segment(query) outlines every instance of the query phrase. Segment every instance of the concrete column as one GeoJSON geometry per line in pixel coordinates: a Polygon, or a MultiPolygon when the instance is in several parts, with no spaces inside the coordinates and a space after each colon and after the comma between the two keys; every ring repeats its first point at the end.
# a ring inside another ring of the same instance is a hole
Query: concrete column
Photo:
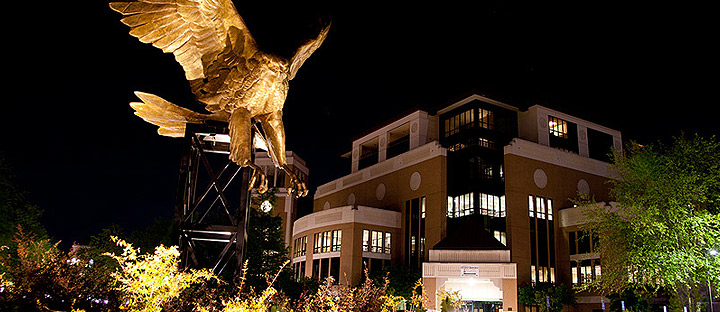
{"type": "Polygon", "coordinates": [[[548,113],[539,110],[537,118],[537,134],[538,144],[546,146],[549,146],[549,138],[548,117],[548,113]]]}
{"type": "Polygon", "coordinates": [[[359,165],[359,156],[360,148],[358,145],[354,145],[351,154],[351,172],[353,173],[358,171],[359,165]]]}
{"type": "Polygon", "coordinates": [[[410,145],[409,149],[411,150],[416,148],[421,145],[420,142],[420,125],[419,120],[413,120],[410,124],[410,130],[409,137],[410,145]]]}
{"type": "Polygon", "coordinates": [[[378,138],[378,163],[379,163],[387,159],[387,143],[388,137],[387,132],[383,132],[385,133],[380,134],[378,138]]]}
{"type": "Polygon", "coordinates": [[[503,311],[512,312],[519,311],[517,300],[517,278],[506,278],[502,280],[503,304],[503,311]]]}
{"type": "Polygon", "coordinates": [[[587,127],[586,127],[582,125],[577,125],[578,150],[580,156],[587,157],[589,157],[589,148],[587,136],[587,127]]]}

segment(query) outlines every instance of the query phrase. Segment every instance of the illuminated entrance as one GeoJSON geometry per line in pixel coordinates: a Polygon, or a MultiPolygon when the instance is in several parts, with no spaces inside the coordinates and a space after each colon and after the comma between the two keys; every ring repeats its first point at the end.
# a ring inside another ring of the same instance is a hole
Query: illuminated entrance
{"type": "MultiPolygon", "coordinates": [[[[465,262],[461,263],[445,262],[424,262],[423,267],[423,282],[431,301],[429,305],[431,311],[440,311],[440,304],[443,299],[442,294],[449,292],[457,292],[463,302],[463,311],[474,312],[500,312],[517,311],[517,293],[516,264],[512,263],[465,262]]],[[[478,251],[474,251],[475,255],[477,260],[478,251]]]]}
{"type": "Polygon", "coordinates": [[[455,312],[503,312],[502,302],[498,301],[463,301],[459,308],[455,312]]]}
{"type": "Polygon", "coordinates": [[[518,312],[517,299],[517,273],[516,264],[511,262],[510,249],[488,232],[476,218],[466,220],[467,224],[452,232],[429,250],[428,261],[423,263],[422,272],[423,284],[429,297],[428,307],[430,311],[440,311],[444,294],[448,292],[458,292],[463,302],[463,311],[474,312],[518,312]]]}

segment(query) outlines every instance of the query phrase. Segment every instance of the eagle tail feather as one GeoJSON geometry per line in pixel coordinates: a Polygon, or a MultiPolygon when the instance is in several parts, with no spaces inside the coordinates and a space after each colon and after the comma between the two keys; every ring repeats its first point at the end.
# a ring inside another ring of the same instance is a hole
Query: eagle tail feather
{"type": "Polygon", "coordinates": [[[133,102],[129,105],[135,110],[135,114],[147,122],[152,124],[158,126],[158,134],[171,137],[183,137],[185,134],[186,123],[202,123],[206,120],[211,119],[215,119],[213,114],[206,115],[181,107],[153,94],[141,92],[135,92],[135,95],[143,102],[133,102]]]}

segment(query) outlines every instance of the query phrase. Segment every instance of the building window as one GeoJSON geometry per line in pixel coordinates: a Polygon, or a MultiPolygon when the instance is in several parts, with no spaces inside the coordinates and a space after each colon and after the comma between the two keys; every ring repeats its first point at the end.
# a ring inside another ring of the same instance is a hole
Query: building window
{"type": "Polygon", "coordinates": [[[478,141],[478,145],[485,148],[491,149],[495,149],[495,144],[493,141],[483,138],[479,138],[478,141]]]}
{"type": "Polygon", "coordinates": [[[528,206],[530,225],[530,238],[531,274],[532,282],[555,282],[555,248],[554,227],[552,203],[551,199],[539,196],[529,195],[528,200],[528,206]]]}
{"type": "Polygon", "coordinates": [[[307,236],[301,236],[303,237],[296,238],[294,241],[294,250],[293,257],[297,257],[306,255],[307,241],[307,236]]]}
{"type": "Polygon", "coordinates": [[[598,237],[597,234],[591,231],[574,231],[568,233],[569,253],[570,255],[592,253],[597,252],[598,237]]]}
{"type": "Polygon", "coordinates": [[[494,129],[494,115],[492,111],[480,108],[479,111],[479,126],[483,128],[490,129],[490,130],[494,129]]]}
{"type": "Polygon", "coordinates": [[[374,138],[364,143],[359,146],[360,153],[358,161],[358,170],[371,166],[378,163],[379,159],[379,144],[378,146],[379,138],[374,138]]]}
{"type": "Polygon", "coordinates": [[[342,230],[333,230],[314,234],[314,244],[313,253],[324,253],[334,251],[341,251],[342,230]]]}
{"type": "Polygon", "coordinates": [[[331,251],[340,251],[341,248],[342,232],[341,230],[336,230],[332,231],[332,240],[331,251]]]}
{"type": "Polygon", "coordinates": [[[363,251],[367,252],[368,251],[370,250],[370,231],[368,230],[363,230],[363,251]]]}
{"type": "Polygon", "coordinates": [[[568,125],[567,121],[561,119],[553,116],[548,116],[548,122],[549,130],[551,135],[565,139],[569,139],[568,132],[568,125]]]}
{"type": "Polygon", "coordinates": [[[371,274],[382,272],[382,271],[385,267],[390,265],[390,260],[374,258],[363,257],[362,259],[363,265],[364,270],[367,270],[368,274],[369,275],[373,275],[371,274]]]}
{"type": "Polygon", "coordinates": [[[424,258],[425,226],[425,218],[422,218],[422,214],[423,208],[426,204],[426,197],[421,197],[406,201],[405,208],[405,244],[405,264],[412,268],[419,268],[424,258]]]}
{"type": "Polygon", "coordinates": [[[337,284],[339,280],[340,264],[340,257],[334,257],[328,258],[314,259],[312,269],[312,278],[323,280],[332,276],[334,284],[337,284]]]}
{"type": "Polygon", "coordinates": [[[388,159],[406,152],[409,151],[410,145],[410,140],[409,123],[399,127],[388,132],[387,136],[386,159],[388,159]]]}
{"type": "Polygon", "coordinates": [[[550,147],[556,148],[567,152],[578,153],[577,129],[577,125],[553,116],[548,116],[548,127],[550,135],[549,140],[550,147]]]}
{"type": "Polygon", "coordinates": [[[552,199],[529,195],[528,208],[530,218],[535,217],[542,219],[553,220],[553,212],[552,199]]]}
{"type": "Polygon", "coordinates": [[[598,280],[601,276],[601,268],[600,259],[585,259],[587,260],[575,261],[570,261],[572,281],[573,284],[584,284],[591,283],[598,280]]]}
{"type": "Polygon", "coordinates": [[[447,217],[460,217],[470,215],[473,213],[474,205],[474,193],[469,193],[457,196],[448,196],[447,217]]]}
{"type": "Polygon", "coordinates": [[[504,245],[508,245],[506,243],[506,232],[499,231],[495,230],[494,233],[494,237],[500,242],[504,245]]]}
{"type": "Polygon", "coordinates": [[[612,135],[589,128],[587,128],[587,133],[588,147],[589,157],[598,160],[606,162],[612,162],[612,155],[614,148],[613,139],[612,135]]]}
{"type": "Polygon", "coordinates": [[[505,200],[505,196],[500,196],[481,193],[480,192],[479,197],[480,206],[479,204],[479,214],[496,217],[506,217],[505,200]]]}
{"type": "Polygon", "coordinates": [[[305,261],[301,261],[293,264],[293,268],[295,279],[299,281],[301,278],[305,277],[306,263],[305,261]]]}
{"type": "Polygon", "coordinates": [[[367,251],[377,253],[384,253],[391,254],[391,238],[392,234],[389,232],[370,230],[365,229],[363,232],[363,251],[367,251]]]}
{"type": "Polygon", "coordinates": [[[467,147],[467,145],[462,143],[457,143],[453,145],[452,144],[449,148],[448,146],[448,151],[454,152],[457,151],[461,150],[467,147]]]}
{"type": "Polygon", "coordinates": [[[468,110],[448,118],[444,122],[444,136],[448,137],[457,133],[462,129],[472,127],[474,122],[474,109],[470,109],[468,110]]]}
{"type": "Polygon", "coordinates": [[[373,252],[382,252],[383,248],[383,232],[379,231],[371,231],[371,242],[370,251],[373,252]]]}
{"type": "Polygon", "coordinates": [[[555,283],[555,269],[551,267],[545,267],[541,266],[537,267],[533,265],[531,268],[531,279],[532,283],[555,283]]]}

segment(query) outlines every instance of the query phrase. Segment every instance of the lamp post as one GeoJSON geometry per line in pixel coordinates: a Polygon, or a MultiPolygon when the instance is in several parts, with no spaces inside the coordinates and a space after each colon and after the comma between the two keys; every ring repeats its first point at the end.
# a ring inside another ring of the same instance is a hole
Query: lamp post
{"type": "MultiPolygon", "coordinates": [[[[710,307],[709,310],[711,312],[713,312],[713,298],[712,293],[711,282],[709,276],[707,281],[708,283],[708,287],[709,307],[710,307]]],[[[709,251],[709,255],[712,257],[714,257],[718,255],[718,251],[715,249],[710,249],[709,251]]]]}

